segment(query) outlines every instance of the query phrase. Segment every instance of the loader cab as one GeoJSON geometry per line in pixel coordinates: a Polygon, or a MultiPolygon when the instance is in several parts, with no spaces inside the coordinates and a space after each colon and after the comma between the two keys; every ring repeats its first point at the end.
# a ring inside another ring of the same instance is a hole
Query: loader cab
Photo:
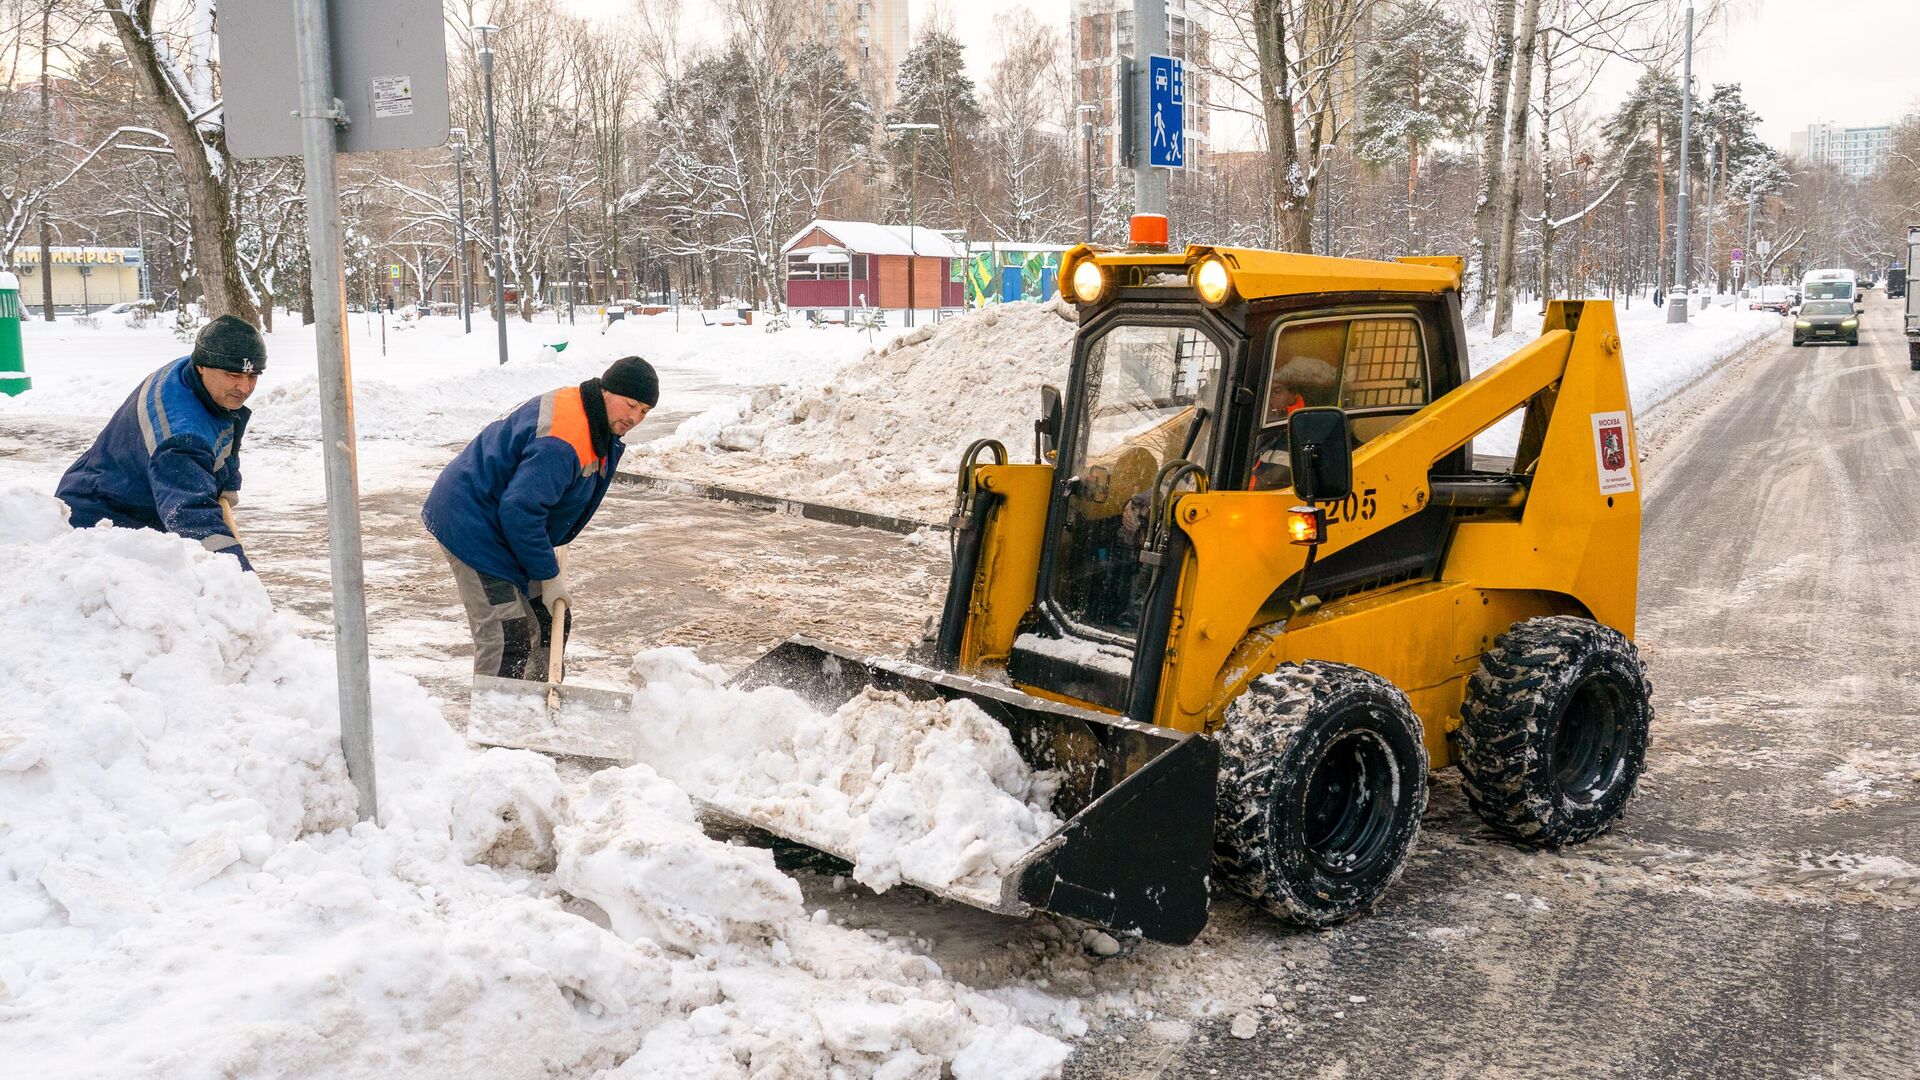
{"type": "MultiPolygon", "coordinates": [[[[1465,349],[1457,296],[1342,291],[1204,301],[1184,270],[1148,263],[1113,268],[1098,303],[1082,305],[1034,600],[1007,661],[1014,683],[1122,713],[1142,708],[1137,665],[1156,670],[1166,631],[1155,615],[1171,613],[1170,595],[1155,603],[1163,565],[1179,566],[1179,531],[1156,522],[1177,494],[1202,488],[1271,491],[1276,499],[1291,498],[1287,432],[1290,413],[1307,406],[1338,406],[1348,412],[1356,447],[1386,432],[1465,379],[1465,349]]],[[[1446,518],[1436,507],[1311,570],[1310,587],[1322,592],[1436,573],[1445,544],[1446,518]]],[[[1355,492],[1348,514],[1367,514],[1366,492],[1355,492]]],[[[1449,467],[1465,468],[1465,451],[1449,467]]]]}

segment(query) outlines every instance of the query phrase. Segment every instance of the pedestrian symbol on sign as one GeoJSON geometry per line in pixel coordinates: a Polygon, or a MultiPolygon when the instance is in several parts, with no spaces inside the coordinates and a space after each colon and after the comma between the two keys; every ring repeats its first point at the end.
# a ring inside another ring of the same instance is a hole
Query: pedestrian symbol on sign
{"type": "Polygon", "coordinates": [[[1150,107],[1149,166],[1165,168],[1184,168],[1184,65],[1178,58],[1155,55],[1149,57],[1149,78],[1148,83],[1150,107]]]}

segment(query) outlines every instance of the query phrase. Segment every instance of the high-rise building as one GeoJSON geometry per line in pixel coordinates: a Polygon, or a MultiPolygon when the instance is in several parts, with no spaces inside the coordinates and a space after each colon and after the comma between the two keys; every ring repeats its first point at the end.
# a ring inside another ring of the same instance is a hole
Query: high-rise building
{"type": "Polygon", "coordinates": [[[837,44],[856,80],[873,94],[878,111],[883,116],[891,110],[897,93],[896,85],[899,68],[909,49],[909,0],[810,0],[810,6],[823,35],[837,44]]]}
{"type": "MultiPolygon", "coordinates": [[[[1070,33],[1077,103],[1094,106],[1093,167],[1111,182],[1118,165],[1120,126],[1119,91],[1120,57],[1134,54],[1133,0],[1072,0],[1070,33]]],[[[1204,166],[1211,122],[1204,65],[1209,39],[1205,11],[1188,0],[1166,0],[1168,19],[1168,52],[1185,63],[1185,159],[1188,169],[1204,166]]]]}
{"type": "Polygon", "coordinates": [[[1804,161],[1830,163],[1849,175],[1858,178],[1869,176],[1884,164],[1892,143],[1892,129],[1888,126],[1866,127],[1846,127],[1832,123],[1815,123],[1805,130],[1790,134],[1789,154],[1804,161]]]}

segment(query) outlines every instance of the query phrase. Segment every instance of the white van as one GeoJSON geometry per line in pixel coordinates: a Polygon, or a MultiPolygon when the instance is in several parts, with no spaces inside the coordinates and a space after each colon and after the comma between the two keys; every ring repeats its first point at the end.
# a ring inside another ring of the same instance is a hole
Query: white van
{"type": "Polygon", "coordinates": [[[1859,294],[1855,270],[1841,268],[1814,269],[1804,275],[1801,282],[1801,301],[1838,300],[1857,301],[1859,294]]]}

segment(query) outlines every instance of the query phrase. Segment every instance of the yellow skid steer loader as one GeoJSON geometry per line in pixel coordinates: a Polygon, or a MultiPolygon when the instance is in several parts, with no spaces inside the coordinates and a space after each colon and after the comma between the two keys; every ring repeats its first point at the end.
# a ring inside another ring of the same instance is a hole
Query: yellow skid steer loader
{"type": "Polygon", "coordinates": [[[1494,828],[1523,843],[1552,847],[1593,837],[1617,820],[1641,772],[1651,719],[1650,686],[1633,644],[1641,514],[1632,415],[1610,303],[1553,301],[1538,340],[1470,378],[1456,259],[1365,261],[1218,247],[1112,252],[1081,246],[1065,256],[1060,277],[1081,315],[1068,387],[1044,391],[1033,464],[1012,464],[1000,443],[976,442],[960,466],[950,589],[930,664],[864,658],[801,639],[787,642],[746,670],[742,685],[784,685],[831,709],[868,686],[972,701],[1005,725],[1031,766],[1058,772],[1060,829],[1021,859],[996,902],[961,898],[1008,914],[1048,910],[1164,942],[1187,943],[1205,926],[1211,886],[1225,886],[1289,922],[1324,927],[1368,909],[1398,877],[1415,842],[1431,769],[1459,765],[1472,806],[1494,828]],[[1470,442],[1516,411],[1522,416],[1511,462],[1478,466],[1470,442]]]}

